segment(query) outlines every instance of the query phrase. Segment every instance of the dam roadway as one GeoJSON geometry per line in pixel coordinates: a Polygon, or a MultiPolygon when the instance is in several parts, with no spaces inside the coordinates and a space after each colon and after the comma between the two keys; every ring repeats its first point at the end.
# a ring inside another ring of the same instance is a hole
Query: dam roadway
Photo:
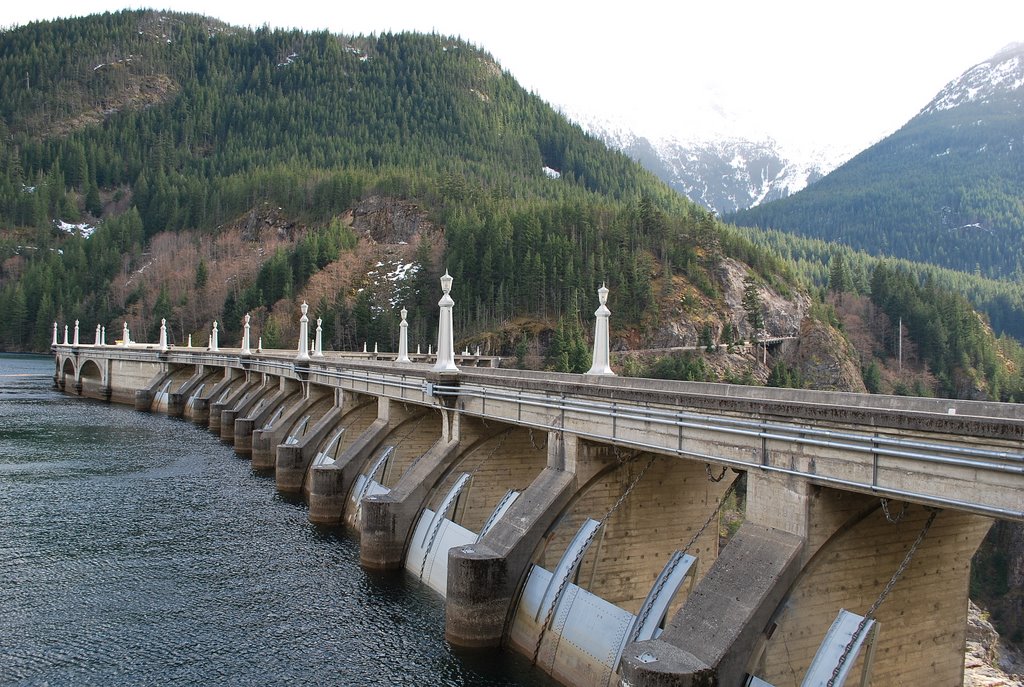
{"type": "Polygon", "coordinates": [[[361,565],[375,569],[405,568],[445,597],[447,640],[460,648],[508,646],[566,684],[791,685],[823,675],[834,685],[868,670],[875,684],[961,684],[970,559],[994,519],[1024,521],[1024,407],[1008,404],[867,395],[497,369],[495,358],[463,355],[444,370],[426,356],[280,351],[54,343],[55,383],[63,391],[183,417],[210,427],[261,471],[273,473],[280,491],[304,494],[313,522],[349,524],[359,535],[361,565]],[[722,507],[743,510],[742,525],[720,540],[718,516],[722,507]],[[843,609],[867,620],[851,632],[843,609]]]}

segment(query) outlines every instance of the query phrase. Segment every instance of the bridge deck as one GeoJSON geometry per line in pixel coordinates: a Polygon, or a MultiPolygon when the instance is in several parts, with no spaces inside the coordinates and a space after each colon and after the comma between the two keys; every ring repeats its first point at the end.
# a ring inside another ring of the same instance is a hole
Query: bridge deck
{"type": "MultiPolygon", "coordinates": [[[[749,470],[760,470],[793,476],[818,484],[1024,522],[1024,405],[830,392],[467,367],[456,373],[435,374],[428,364],[367,360],[365,354],[328,353],[305,364],[296,364],[293,352],[277,351],[242,357],[236,350],[173,349],[163,354],[152,347],[56,346],[56,354],[80,359],[158,361],[173,365],[206,365],[244,369],[425,405],[444,404],[466,414],[544,430],[569,432],[587,440],[749,470]]],[[[473,356],[457,361],[468,366],[477,362],[473,356]]]]}

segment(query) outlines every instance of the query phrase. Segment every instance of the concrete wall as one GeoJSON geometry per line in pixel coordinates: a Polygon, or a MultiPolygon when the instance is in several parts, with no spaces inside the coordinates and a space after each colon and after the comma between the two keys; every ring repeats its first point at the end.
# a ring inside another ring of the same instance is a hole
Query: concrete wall
{"type": "MultiPolygon", "coordinates": [[[[910,506],[901,522],[890,523],[874,498],[823,488],[814,499],[807,551],[809,558],[775,619],[776,627],[752,671],[778,687],[798,685],[840,607],[862,615],[876,601],[922,528],[929,512],[921,506],[910,506]]],[[[962,685],[970,560],[992,522],[988,519],[952,511],[940,512],[912,561],[876,614],[880,626],[872,674],[872,685],[911,684],[954,686],[962,685]]],[[[891,503],[890,514],[900,513],[903,504],[891,503]]],[[[854,674],[861,674],[859,661],[854,674]]]]}

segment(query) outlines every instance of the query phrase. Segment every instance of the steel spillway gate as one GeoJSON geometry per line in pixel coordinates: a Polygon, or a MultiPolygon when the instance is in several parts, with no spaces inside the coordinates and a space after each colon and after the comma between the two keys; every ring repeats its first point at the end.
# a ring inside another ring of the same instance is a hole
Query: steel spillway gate
{"type": "MultiPolygon", "coordinates": [[[[323,449],[317,452],[312,462],[312,467],[323,465],[331,465],[336,462],[341,445],[340,441],[345,431],[344,426],[335,431],[331,438],[323,449]]],[[[292,440],[291,436],[286,443],[298,443],[298,439],[292,440]]]]}
{"type": "Polygon", "coordinates": [[[516,500],[520,492],[510,489],[496,506],[478,534],[451,520],[459,496],[471,479],[470,473],[462,473],[450,489],[436,511],[425,507],[418,520],[405,559],[405,567],[442,596],[446,596],[448,553],[451,548],[479,542],[516,500]]]}
{"type": "Polygon", "coordinates": [[[657,637],[673,600],[687,578],[692,579],[694,556],[677,551],[672,554],[635,615],[572,582],[600,525],[597,520],[589,519],[583,523],[552,572],[536,564],[531,565],[513,622],[512,642],[525,652],[532,651],[535,662],[557,679],[572,683],[612,684],[624,649],[629,643],[657,637]],[[532,648],[523,643],[530,637],[536,642],[532,648]]]}

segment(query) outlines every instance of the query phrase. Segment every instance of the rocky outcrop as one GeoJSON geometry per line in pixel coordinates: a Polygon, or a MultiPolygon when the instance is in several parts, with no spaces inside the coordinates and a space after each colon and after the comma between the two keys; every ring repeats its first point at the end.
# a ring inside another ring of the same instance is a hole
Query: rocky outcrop
{"type": "MultiPolygon", "coordinates": [[[[804,292],[786,296],[762,284],[757,287],[764,307],[765,330],[770,337],[783,337],[796,336],[810,307],[811,299],[804,292]]],[[[743,306],[743,301],[749,268],[745,265],[731,258],[724,258],[718,267],[715,274],[722,289],[724,301],[730,315],[730,321],[744,339],[754,339],[754,334],[747,320],[747,314],[743,306]]]]}
{"type": "Polygon", "coordinates": [[[964,675],[964,687],[1024,687],[1024,657],[1002,644],[998,633],[989,620],[986,613],[971,601],[969,607],[964,675]]]}
{"type": "Polygon", "coordinates": [[[426,218],[426,214],[421,207],[411,202],[399,200],[394,198],[374,195],[364,199],[357,204],[352,213],[352,226],[361,236],[379,244],[408,244],[418,234],[432,233],[434,225],[426,218]]]}
{"type": "Polygon", "coordinates": [[[788,367],[798,371],[806,388],[865,393],[866,389],[857,363],[850,345],[837,330],[808,316],[801,322],[797,339],[783,343],[778,355],[780,360],[788,367]]]}

